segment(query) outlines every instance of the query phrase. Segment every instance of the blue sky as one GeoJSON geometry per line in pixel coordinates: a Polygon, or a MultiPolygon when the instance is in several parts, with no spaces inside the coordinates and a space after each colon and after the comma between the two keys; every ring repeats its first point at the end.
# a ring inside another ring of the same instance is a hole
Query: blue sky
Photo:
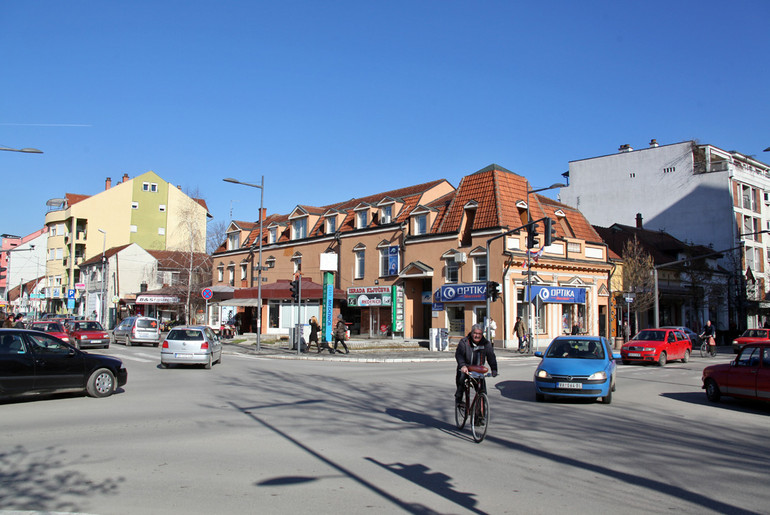
{"type": "Polygon", "coordinates": [[[527,177],[535,188],[561,181],[569,161],[613,153],[622,143],[644,148],[655,137],[661,145],[693,139],[770,161],[770,134],[768,25],[770,4],[767,0],[726,2],[506,1],[202,1],[45,1],[4,2],[0,16],[0,46],[4,53],[0,84],[0,146],[41,148],[43,155],[0,152],[0,167],[6,188],[0,208],[1,233],[27,234],[43,226],[47,200],[68,193],[95,194],[103,190],[106,177],[136,176],[149,170],[206,200],[215,221],[240,220],[256,220],[260,191],[223,182],[225,176],[256,183],[264,175],[267,212],[288,213],[296,204],[321,205],[442,178],[457,186],[461,177],[494,163],[527,177]]]}

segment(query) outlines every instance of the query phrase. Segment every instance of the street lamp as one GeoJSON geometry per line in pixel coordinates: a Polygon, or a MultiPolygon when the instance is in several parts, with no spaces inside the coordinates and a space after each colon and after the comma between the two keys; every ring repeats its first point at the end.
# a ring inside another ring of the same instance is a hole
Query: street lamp
{"type": "Polygon", "coordinates": [[[40,150],[33,148],[25,148],[19,149],[2,146],[0,146],[0,151],[10,151],[15,152],[30,153],[34,153],[41,154],[44,152],[40,150]]]}
{"type": "MultiPolygon", "coordinates": [[[[526,292],[527,304],[527,326],[528,354],[533,353],[532,340],[532,311],[531,278],[532,274],[531,267],[531,253],[529,247],[525,245],[526,246],[527,260],[527,288],[526,292]]],[[[530,194],[553,189],[564,187],[568,185],[561,183],[555,183],[547,187],[528,190],[526,199],[527,219],[527,230],[528,238],[532,227],[530,224],[532,220],[530,212],[530,203],[529,198],[530,194]]]]}
{"type": "Polygon", "coordinates": [[[258,305],[257,322],[256,341],[257,351],[261,351],[261,331],[262,309],[262,297],[261,293],[262,279],[262,243],[263,221],[264,177],[262,175],[260,185],[242,182],[233,178],[228,178],[222,179],[226,182],[247,186],[260,189],[259,227],[258,266],[258,305]]]}
{"type": "Polygon", "coordinates": [[[101,318],[102,325],[106,327],[105,311],[106,309],[106,293],[105,289],[106,283],[106,259],[105,255],[106,247],[106,236],[107,232],[102,229],[96,229],[103,234],[102,271],[101,300],[100,304],[101,318]]]}

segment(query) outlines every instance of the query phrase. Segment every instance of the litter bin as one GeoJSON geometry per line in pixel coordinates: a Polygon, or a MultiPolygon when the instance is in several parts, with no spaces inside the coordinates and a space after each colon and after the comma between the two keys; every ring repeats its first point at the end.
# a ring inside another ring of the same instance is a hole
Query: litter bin
{"type": "Polygon", "coordinates": [[[621,336],[614,338],[614,348],[616,349],[620,349],[622,346],[624,342],[624,338],[621,336]]]}

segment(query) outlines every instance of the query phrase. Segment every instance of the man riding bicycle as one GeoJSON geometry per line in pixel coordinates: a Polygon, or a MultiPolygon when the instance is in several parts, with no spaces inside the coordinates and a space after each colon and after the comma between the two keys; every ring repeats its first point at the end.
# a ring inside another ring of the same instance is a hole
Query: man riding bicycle
{"type": "Polygon", "coordinates": [[[706,325],[703,332],[700,336],[702,340],[708,343],[710,352],[715,356],[715,327],[712,325],[710,320],[707,320],[706,325]]]}
{"type": "MultiPolygon", "coordinates": [[[[487,360],[491,368],[493,378],[498,375],[498,369],[493,344],[486,339],[483,334],[483,328],[481,324],[476,324],[472,326],[470,333],[459,342],[455,353],[456,362],[458,366],[456,376],[456,385],[457,389],[455,394],[456,404],[459,405],[463,403],[464,381],[467,374],[469,365],[484,365],[487,360]]],[[[486,392],[486,384],[482,383],[483,392],[486,392]]]]}

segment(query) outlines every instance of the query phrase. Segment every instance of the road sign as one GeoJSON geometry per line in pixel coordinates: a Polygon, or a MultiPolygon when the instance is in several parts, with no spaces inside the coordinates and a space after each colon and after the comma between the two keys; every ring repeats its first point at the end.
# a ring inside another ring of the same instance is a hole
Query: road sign
{"type": "Polygon", "coordinates": [[[210,300],[213,296],[213,291],[209,288],[204,288],[202,291],[202,297],[207,300],[210,300]]]}
{"type": "Polygon", "coordinates": [[[67,292],[67,298],[70,299],[75,299],[75,295],[76,291],[75,289],[68,289],[67,292]]]}

